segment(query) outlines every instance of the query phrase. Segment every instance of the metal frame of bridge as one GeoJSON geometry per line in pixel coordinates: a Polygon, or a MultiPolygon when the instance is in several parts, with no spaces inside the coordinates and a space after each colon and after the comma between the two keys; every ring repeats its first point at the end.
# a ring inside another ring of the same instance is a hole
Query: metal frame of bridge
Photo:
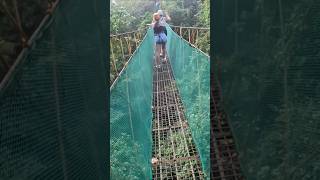
{"type": "Polygon", "coordinates": [[[194,143],[192,139],[191,132],[185,117],[184,111],[178,90],[174,78],[169,60],[167,62],[162,64],[160,69],[155,68],[153,76],[153,128],[152,132],[153,142],[153,157],[159,161],[154,164],[152,169],[153,179],[161,180],[164,179],[204,179],[200,159],[194,143]]]}
{"type": "Polygon", "coordinates": [[[227,113],[223,109],[221,94],[220,95],[221,90],[219,82],[215,79],[214,74],[211,74],[211,90],[210,104],[211,136],[210,143],[211,151],[210,157],[211,161],[210,163],[211,169],[210,173],[211,179],[216,180],[241,180],[245,179],[241,173],[240,162],[238,156],[238,154],[230,125],[229,125],[227,113]]]}
{"type": "MultiPolygon", "coordinates": [[[[152,125],[153,151],[153,158],[157,160],[153,165],[152,169],[153,179],[205,179],[202,169],[199,155],[195,147],[188,124],[185,117],[183,107],[169,60],[159,69],[154,68],[153,79],[153,121],[152,125]]],[[[218,180],[240,180],[244,179],[240,169],[240,164],[231,128],[228,122],[228,118],[226,113],[223,109],[220,93],[219,85],[216,80],[211,89],[210,108],[211,130],[211,165],[210,173],[211,179],[218,180]]],[[[198,38],[199,28],[188,29],[188,27],[181,27],[173,26],[175,32],[191,45],[198,38]],[[186,33],[182,33],[183,28],[187,29],[186,33]]],[[[130,34],[136,33],[136,31],[112,36],[113,37],[123,36],[127,37],[130,34]]],[[[200,30],[210,30],[207,28],[200,28],[200,30]]],[[[123,54],[123,61],[125,59],[123,54]]]]}

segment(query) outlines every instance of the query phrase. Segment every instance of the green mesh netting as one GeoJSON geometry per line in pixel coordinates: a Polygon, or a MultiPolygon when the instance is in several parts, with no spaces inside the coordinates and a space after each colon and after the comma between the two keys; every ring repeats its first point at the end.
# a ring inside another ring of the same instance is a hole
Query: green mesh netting
{"type": "Polygon", "coordinates": [[[188,42],[182,39],[168,26],[168,34],[167,51],[172,65],[174,74],[184,107],[188,122],[191,129],[192,135],[199,153],[204,171],[208,178],[210,170],[209,168],[210,158],[210,118],[209,114],[210,102],[209,103],[210,95],[210,66],[209,57],[197,49],[190,46],[188,42]]]}
{"type": "Polygon", "coordinates": [[[110,159],[111,165],[111,179],[118,180],[151,179],[152,175],[151,169],[152,139],[152,129],[151,125],[152,119],[152,69],[154,48],[153,39],[153,32],[150,28],[140,46],[133,55],[126,68],[122,73],[111,90],[110,111],[110,118],[111,130],[110,141],[111,155],[110,159]]]}
{"type": "MultiPolygon", "coordinates": [[[[151,145],[152,141],[151,128],[152,113],[151,109],[152,97],[152,65],[154,49],[153,32],[150,28],[146,36],[124,71],[115,84],[111,91],[111,108],[110,112],[111,116],[111,179],[151,179],[151,145]]],[[[210,141],[209,108],[209,80],[210,76],[209,71],[209,57],[198,50],[192,47],[178,36],[168,27],[168,37],[167,50],[173,67],[179,90],[181,94],[189,124],[206,174],[209,175],[210,141]]]]}
{"type": "MultiPolygon", "coordinates": [[[[294,8],[286,9],[285,24],[288,32],[274,40],[270,34],[259,34],[260,28],[255,30],[253,25],[245,27],[240,36],[244,35],[244,40],[239,42],[239,47],[245,47],[239,50],[242,54],[236,54],[232,57],[221,59],[221,75],[222,93],[226,110],[230,119],[239,152],[242,169],[247,180],[303,180],[320,179],[320,157],[319,153],[320,140],[320,63],[319,59],[320,25],[320,2],[309,3],[299,1],[304,4],[282,1],[286,3],[283,7],[293,4],[298,5],[294,8]],[[258,44],[247,40],[250,33],[244,34],[250,30],[257,37],[269,38],[261,43],[262,48],[257,50],[258,44]],[[270,47],[268,40],[272,43],[270,47]]],[[[272,10],[277,5],[269,6],[264,12],[272,10]]],[[[233,41],[224,43],[233,47],[233,41]]],[[[251,19],[243,22],[248,22],[252,23],[251,19]]],[[[279,27],[276,22],[274,27],[279,27]]],[[[252,8],[252,12],[257,10],[252,8]]]]}
{"type": "Polygon", "coordinates": [[[104,33],[106,29],[104,10],[107,2],[80,0],[78,1],[61,1],[54,13],[40,30],[31,48],[22,59],[21,63],[15,68],[6,85],[0,92],[0,179],[107,179],[107,140],[106,119],[107,98],[106,94],[107,88],[106,82],[107,66],[105,62],[106,56],[104,33]]]}

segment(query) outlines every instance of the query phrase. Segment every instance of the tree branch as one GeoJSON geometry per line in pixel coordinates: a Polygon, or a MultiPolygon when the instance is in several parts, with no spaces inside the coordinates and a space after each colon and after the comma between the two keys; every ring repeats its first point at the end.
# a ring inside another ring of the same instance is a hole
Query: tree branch
{"type": "Polygon", "coordinates": [[[3,9],[5,14],[9,17],[13,24],[14,25],[15,25],[20,34],[21,41],[23,46],[26,46],[27,38],[27,36],[23,29],[21,21],[20,14],[18,8],[17,2],[16,0],[12,0],[13,4],[14,12],[14,16],[10,11],[10,9],[5,0],[2,0],[2,2],[1,4],[3,8],[0,9],[3,9]]]}
{"type": "Polygon", "coordinates": [[[27,42],[27,38],[28,39],[26,34],[23,29],[21,19],[20,14],[18,9],[17,0],[11,0],[13,1],[14,9],[16,20],[17,26],[20,33],[20,35],[23,46],[25,46],[27,42]]]}

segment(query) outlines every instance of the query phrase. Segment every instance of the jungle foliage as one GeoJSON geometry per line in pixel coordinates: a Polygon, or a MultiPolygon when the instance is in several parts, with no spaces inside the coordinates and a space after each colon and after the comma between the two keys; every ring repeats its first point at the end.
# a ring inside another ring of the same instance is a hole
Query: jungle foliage
{"type": "MultiPolygon", "coordinates": [[[[115,0],[111,2],[110,21],[110,34],[116,34],[130,32],[139,30],[140,31],[136,37],[132,34],[127,34],[115,37],[111,37],[110,41],[111,45],[111,55],[110,68],[111,66],[110,76],[111,83],[113,82],[122,68],[134,51],[139,43],[141,42],[144,35],[140,32],[146,32],[147,24],[150,24],[152,20],[152,14],[157,11],[155,5],[155,1],[151,0],[128,1],[124,0],[115,0]],[[132,45],[136,45],[135,47],[131,47],[132,45]]],[[[171,1],[161,0],[161,9],[168,13],[172,19],[169,24],[178,26],[197,27],[204,27],[208,28],[210,24],[210,0],[181,0],[171,1]]],[[[194,45],[209,55],[210,47],[210,30],[203,30],[196,34],[198,35],[195,42],[194,40],[194,45]]],[[[184,34],[184,38],[188,41],[188,29],[184,29],[182,33],[184,34]]]]}
{"type": "MultiPolygon", "coordinates": [[[[132,31],[145,28],[147,24],[150,24],[152,20],[152,14],[157,11],[153,0],[127,1],[122,0],[118,0],[111,3],[111,9],[110,20],[111,18],[110,33],[115,34],[132,31]]],[[[176,26],[195,27],[210,27],[210,0],[181,0],[171,1],[161,0],[161,9],[168,13],[172,19],[169,23],[176,26]]],[[[205,33],[201,33],[195,45],[204,51],[204,52],[209,53],[210,45],[210,30],[205,33]]]]}
{"type": "MultiPolygon", "coordinates": [[[[135,30],[140,27],[144,26],[152,21],[152,13],[156,12],[155,1],[153,0],[125,1],[127,0],[115,0],[111,5],[111,15],[110,13],[111,21],[111,34],[113,34],[135,30]]],[[[178,26],[196,26],[209,27],[210,18],[209,14],[210,4],[209,0],[179,0],[171,1],[161,0],[161,9],[169,13],[172,18],[172,21],[168,23],[178,26]]]]}
{"type": "Polygon", "coordinates": [[[39,0],[0,0],[0,81],[11,66],[25,44],[39,24],[42,19],[45,15],[47,8],[51,1],[52,0],[47,0],[43,1],[39,0]]]}

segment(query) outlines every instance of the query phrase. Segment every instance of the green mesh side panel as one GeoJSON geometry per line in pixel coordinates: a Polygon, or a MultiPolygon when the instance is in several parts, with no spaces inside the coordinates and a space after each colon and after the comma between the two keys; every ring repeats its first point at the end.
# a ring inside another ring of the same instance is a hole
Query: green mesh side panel
{"type": "Polygon", "coordinates": [[[121,75],[111,91],[110,110],[111,131],[110,135],[111,139],[110,145],[111,149],[111,155],[110,159],[111,165],[111,179],[118,180],[129,180],[151,179],[151,164],[152,142],[151,130],[152,114],[152,69],[154,48],[153,41],[153,31],[149,29],[145,38],[133,56],[128,65],[121,75]]]}
{"type": "MultiPolygon", "coordinates": [[[[292,34],[286,34],[285,48],[275,46],[275,50],[270,49],[266,51],[278,52],[265,56],[253,50],[254,55],[241,57],[237,56],[221,61],[221,80],[224,103],[232,126],[240,156],[242,168],[247,180],[303,180],[320,179],[320,149],[320,135],[319,131],[320,125],[320,54],[320,32],[320,1],[314,1],[306,16],[303,20],[303,24],[297,24],[292,34]]],[[[299,22],[301,18],[291,20],[292,24],[299,22]]],[[[240,46],[245,46],[245,42],[240,42],[240,46]]]]}
{"type": "Polygon", "coordinates": [[[107,92],[106,77],[107,73],[105,59],[106,59],[104,34],[106,30],[104,8],[106,4],[101,1],[94,1],[80,0],[78,1],[61,1],[53,15],[41,30],[32,47],[14,71],[8,83],[0,92],[0,179],[107,179],[107,136],[106,124],[107,92]]]}
{"type": "Polygon", "coordinates": [[[188,122],[191,129],[193,138],[199,152],[204,171],[207,176],[209,176],[210,150],[210,121],[209,112],[210,104],[209,100],[210,96],[210,68],[209,57],[198,50],[192,47],[184,40],[179,37],[171,28],[167,27],[168,33],[167,51],[173,68],[174,74],[181,96],[188,122]]]}

